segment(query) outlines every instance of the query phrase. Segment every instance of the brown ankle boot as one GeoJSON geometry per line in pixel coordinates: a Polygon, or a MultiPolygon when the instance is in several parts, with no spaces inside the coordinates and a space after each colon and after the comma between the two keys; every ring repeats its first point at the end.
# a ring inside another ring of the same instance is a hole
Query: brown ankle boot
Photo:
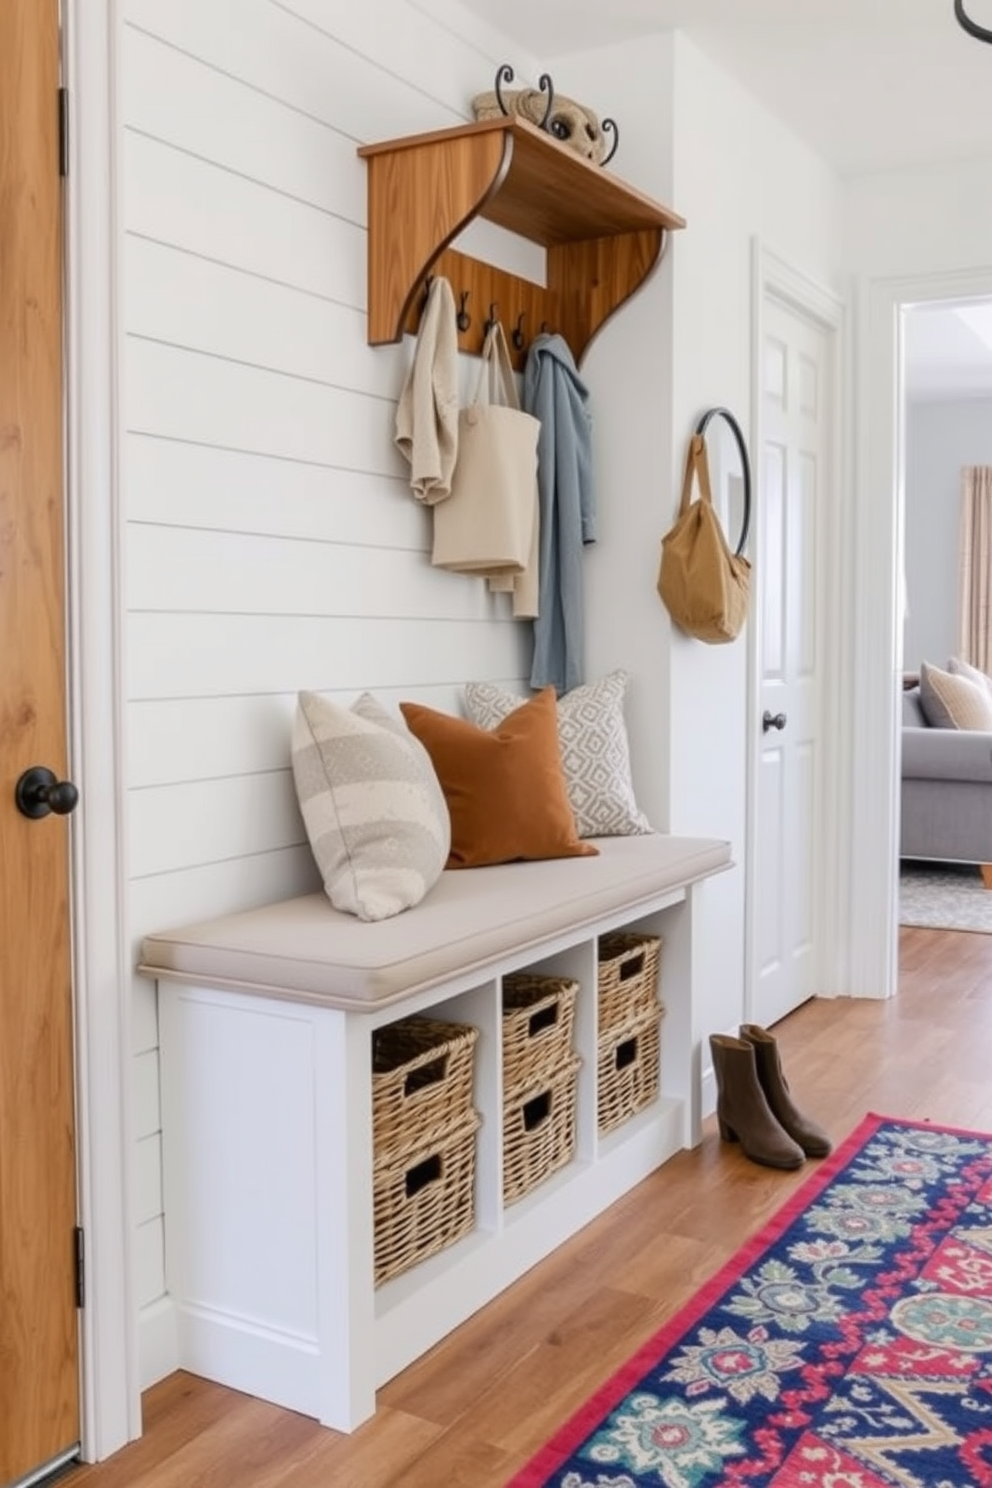
{"type": "Polygon", "coordinates": [[[717,1087],[717,1114],[720,1136],[725,1141],[739,1140],[746,1156],[753,1161],[773,1168],[792,1169],[799,1167],[804,1159],[803,1150],[783,1128],[772,1112],[758,1078],[754,1046],[746,1040],[724,1035],[712,1035],[709,1039],[717,1087]]]}
{"type": "Polygon", "coordinates": [[[830,1153],[832,1145],[827,1133],[815,1122],[797,1110],[782,1071],[779,1049],[774,1036],[758,1025],[748,1024],[740,1026],[740,1037],[754,1047],[758,1077],[772,1112],[782,1127],[800,1146],[808,1157],[823,1157],[830,1153]]]}

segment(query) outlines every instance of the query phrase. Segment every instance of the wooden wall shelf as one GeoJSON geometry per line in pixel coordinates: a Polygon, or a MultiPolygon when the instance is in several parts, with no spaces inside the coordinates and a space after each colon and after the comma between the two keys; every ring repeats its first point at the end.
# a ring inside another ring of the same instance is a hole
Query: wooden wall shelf
{"type": "MultiPolygon", "coordinates": [[[[467,291],[471,326],[458,338],[462,350],[479,352],[491,303],[496,305],[508,337],[522,314],[526,344],[544,327],[562,333],[579,363],[593,337],[614,311],[640,287],[659,260],[669,232],[686,226],[683,218],[630,187],[525,120],[508,117],[361,147],[358,152],[368,163],[368,338],[371,345],[399,341],[405,331],[416,332],[428,275],[441,274],[449,280],[457,299],[467,291]],[[546,251],[546,284],[541,285],[471,257],[448,246],[478,216],[542,246],[546,251]]],[[[519,367],[526,356],[526,346],[510,351],[519,367]]]]}

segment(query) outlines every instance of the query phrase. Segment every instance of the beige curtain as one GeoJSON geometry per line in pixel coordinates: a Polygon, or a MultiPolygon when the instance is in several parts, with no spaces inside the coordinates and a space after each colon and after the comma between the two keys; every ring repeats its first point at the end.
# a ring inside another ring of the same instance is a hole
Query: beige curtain
{"type": "Polygon", "coordinates": [[[986,674],[992,672],[992,467],[988,466],[963,467],[959,563],[959,655],[986,674]]]}

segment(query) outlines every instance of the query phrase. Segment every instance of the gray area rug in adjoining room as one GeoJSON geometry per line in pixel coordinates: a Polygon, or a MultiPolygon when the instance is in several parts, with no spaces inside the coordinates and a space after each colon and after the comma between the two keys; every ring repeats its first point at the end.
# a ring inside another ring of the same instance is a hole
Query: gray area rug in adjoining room
{"type": "Polygon", "coordinates": [[[979,866],[905,861],[901,864],[900,881],[900,923],[904,925],[992,933],[992,890],[985,889],[979,866]]]}

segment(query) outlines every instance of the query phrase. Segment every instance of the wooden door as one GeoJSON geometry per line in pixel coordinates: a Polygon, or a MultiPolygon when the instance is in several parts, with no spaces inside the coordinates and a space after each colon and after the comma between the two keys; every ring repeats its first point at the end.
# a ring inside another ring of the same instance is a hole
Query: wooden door
{"type": "Polygon", "coordinates": [[[28,818],[15,803],[16,784],[27,768],[41,764],[66,779],[66,663],[63,536],[61,295],[62,244],[58,114],[59,40],[57,0],[0,0],[0,1485],[13,1484],[72,1452],[79,1440],[77,1311],[74,1277],[75,1155],[67,820],[59,813],[28,818]]]}
{"type": "Polygon", "coordinates": [[[757,471],[758,537],[757,583],[760,608],[760,681],[758,727],[762,730],[757,777],[755,879],[753,884],[755,949],[752,1017],[761,1024],[771,1025],[815,993],[818,808],[823,726],[817,707],[822,677],[818,557],[832,436],[828,333],[816,323],[774,299],[765,300],[761,365],[762,441],[757,471]]]}

